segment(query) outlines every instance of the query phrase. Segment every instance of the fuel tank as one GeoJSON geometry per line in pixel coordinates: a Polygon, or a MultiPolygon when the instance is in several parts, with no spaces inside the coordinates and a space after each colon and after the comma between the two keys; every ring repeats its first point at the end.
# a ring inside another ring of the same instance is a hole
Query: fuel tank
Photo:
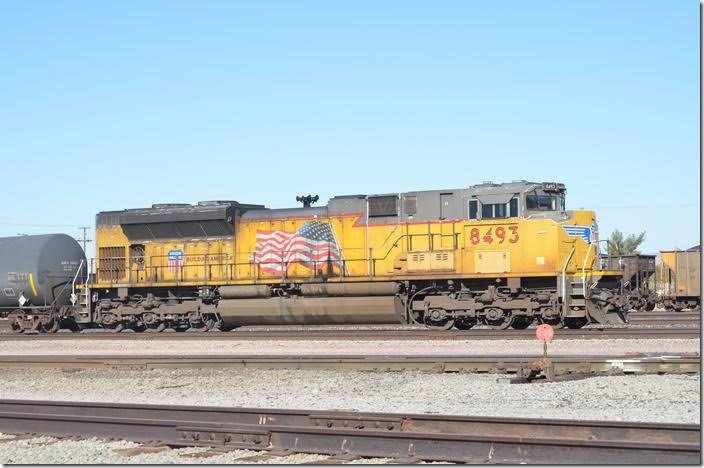
{"type": "Polygon", "coordinates": [[[84,265],[76,281],[85,282],[86,258],[83,250],[76,240],[64,233],[0,238],[0,309],[16,309],[20,307],[55,305],[69,305],[72,283],[82,261],[84,265]]]}
{"type": "Polygon", "coordinates": [[[404,309],[400,298],[396,296],[361,296],[339,297],[306,297],[295,296],[291,297],[232,299],[220,300],[217,310],[222,319],[225,329],[245,325],[276,325],[293,324],[297,325],[366,324],[396,324],[404,322],[404,309]]]}

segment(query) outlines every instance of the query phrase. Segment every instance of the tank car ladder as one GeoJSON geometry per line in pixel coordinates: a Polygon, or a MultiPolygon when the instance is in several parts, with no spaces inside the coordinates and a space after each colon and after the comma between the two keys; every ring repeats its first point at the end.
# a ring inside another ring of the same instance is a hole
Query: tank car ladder
{"type": "Polygon", "coordinates": [[[87,268],[87,265],[83,259],[81,262],[72,281],[72,292],[70,296],[71,303],[74,308],[78,309],[78,315],[82,319],[89,319],[90,311],[90,293],[88,285],[90,276],[90,273],[87,268]],[[83,283],[83,287],[77,295],[76,290],[76,285],[78,277],[85,265],[86,271],[85,282],[83,283]]]}

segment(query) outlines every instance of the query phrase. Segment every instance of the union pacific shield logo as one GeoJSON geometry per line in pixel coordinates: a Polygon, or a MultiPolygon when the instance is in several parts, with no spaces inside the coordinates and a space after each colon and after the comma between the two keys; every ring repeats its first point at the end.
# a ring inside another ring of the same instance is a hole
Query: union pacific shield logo
{"type": "Polygon", "coordinates": [[[175,273],[179,273],[183,270],[184,266],[184,252],[179,249],[173,249],[168,251],[168,268],[170,272],[175,273]]]}
{"type": "Polygon", "coordinates": [[[592,226],[567,225],[563,225],[563,228],[569,236],[574,237],[578,237],[585,241],[586,243],[590,244],[596,240],[596,227],[593,223],[592,226]]]}

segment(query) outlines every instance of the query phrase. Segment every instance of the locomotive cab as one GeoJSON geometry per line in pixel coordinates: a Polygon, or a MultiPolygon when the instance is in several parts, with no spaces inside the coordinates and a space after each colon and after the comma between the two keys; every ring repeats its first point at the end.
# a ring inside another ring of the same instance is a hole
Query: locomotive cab
{"type": "Polygon", "coordinates": [[[488,182],[470,187],[467,191],[468,208],[467,219],[474,220],[481,220],[503,218],[544,218],[558,221],[570,218],[565,210],[565,196],[566,190],[564,184],[551,182],[539,183],[533,183],[525,181],[516,181],[511,183],[497,184],[488,182]]]}
{"type": "Polygon", "coordinates": [[[565,188],[563,184],[549,183],[543,183],[541,188],[536,187],[532,191],[524,193],[525,199],[525,211],[527,216],[532,216],[557,212],[565,213],[565,188]]]}

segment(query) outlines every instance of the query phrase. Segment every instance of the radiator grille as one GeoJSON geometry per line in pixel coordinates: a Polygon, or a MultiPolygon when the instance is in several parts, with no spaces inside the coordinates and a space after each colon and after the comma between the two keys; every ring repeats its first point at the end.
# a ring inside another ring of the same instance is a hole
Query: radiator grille
{"type": "Polygon", "coordinates": [[[124,278],[126,269],[125,248],[123,247],[100,247],[98,253],[98,279],[104,281],[116,281],[124,278]]]}

